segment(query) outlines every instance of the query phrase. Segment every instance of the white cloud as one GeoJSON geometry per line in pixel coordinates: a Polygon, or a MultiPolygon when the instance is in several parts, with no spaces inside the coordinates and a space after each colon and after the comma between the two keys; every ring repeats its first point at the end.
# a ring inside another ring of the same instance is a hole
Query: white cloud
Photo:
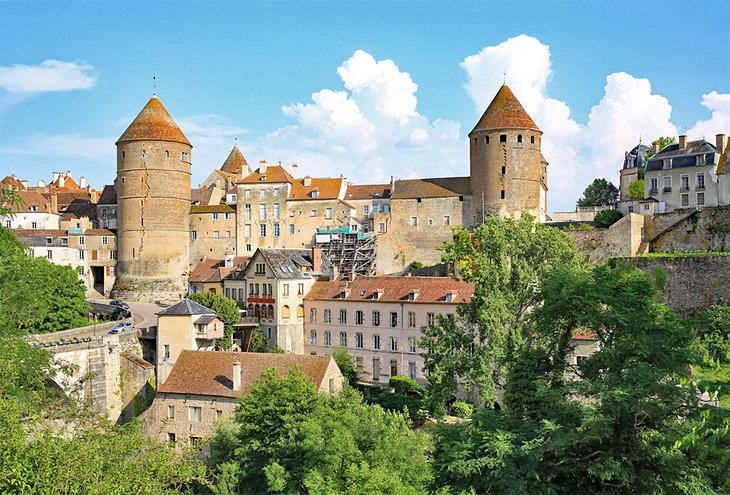
{"type": "Polygon", "coordinates": [[[703,138],[714,144],[714,136],[717,134],[730,134],[730,94],[720,94],[715,91],[710,93],[703,95],[701,104],[712,112],[709,119],[699,121],[691,128],[687,132],[689,139],[698,139],[703,138]]]}
{"type": "Polygon", "coordinates": [[[66,62],[50,59],[46,59],[38,65],[23,65],[19,64],[8,66],[0,66],[0,88],[11,93],[36,93],[88,89],[96,85],[97,77],[93,73],[93,66],[84,63],[66,62]]]}

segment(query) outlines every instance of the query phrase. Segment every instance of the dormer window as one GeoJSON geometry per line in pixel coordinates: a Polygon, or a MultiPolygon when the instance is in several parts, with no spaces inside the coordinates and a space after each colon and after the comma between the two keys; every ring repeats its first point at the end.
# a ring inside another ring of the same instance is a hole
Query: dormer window
{"type": "Polygon", "coordinates": [[[342,299],[346,299],[349,295],[351,293],[351,289],[347,288],[344,288],[340,293],[340,298],[342,299]]]}
{"type": "Polygon", "coordinates": [[[704,165],[706,162],[706,155],[702,154],[696,156],[696,165],[704,165]]]}
{"type": "Polygon", "coordinates": [[[415,301],[420,293],[421,292],[417,289],[413,289],[409,292],[408,296],[408,300],[413,301],[415,301]]]}
{"type": "Polygon", "coordinates": [[[312,199],[317,199],[319,196],[319,191],[317,189],[313,189],[315,190],[312,190],[311,195],[312,199]]]}
{"type": "Polygon", "coordinates": [[[381,289],[376,289],[373,293],[373,299],[377,300],[381,299],[384,293],[384,289],[380,288],[381,289]]]}
{"type": "Polygon", "coordinates": [[[35,205],[31,205],[30,207],[30,211],[32,212],[36,212],[37,210],[37,206],[35,205]]]}
{"type": "Polygon", "coordinates": [[[262,174],[260,178],[261,181],[266,181],[267,179],[267,178],[266,174],[262,174]]]}
{"type": "Polygon", "coordinates": [[[663,160],[663,169],[667,170],[672,168],[672,159],[670,158],[663,160]]]}
{"type": "Polygon", "coordinates": [[[451,303],[454,302],[455,298],[458,293],[458,291],[456,290],[452,290],[448,292],[445,297],[447,303],[451,303]]]}

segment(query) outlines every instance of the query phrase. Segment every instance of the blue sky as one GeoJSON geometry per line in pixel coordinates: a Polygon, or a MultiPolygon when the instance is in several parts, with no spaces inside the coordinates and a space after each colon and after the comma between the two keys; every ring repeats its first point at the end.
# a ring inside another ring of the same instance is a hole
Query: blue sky
{"type": "Polygon", "coordinates": [[[641,134],[645,142],[659,135],[683,133],[714,142],[715,132],[730,133],[730,3],[694,1],[451,2],[398,0],[369,2],[139,2],[0,2],[0,176],[14,173],[33,182],[69,168],[99,189],[115,176],[115,141],[152,94],[152,75],[157,77],[157,93],[193,144],[193,180],[196,184],[222,163],[236,139],[250,163],[298,163],[302,174],[344,176],[355,182],[388,181],[391,175],[402,177],[468,175],[468,133],[506,76],[507,82],[544,132],[544,150],[549,166],[549,210],[570,210],[586,184],[599,175],[617,182],[624,151],[633,147],[641,134]]]}

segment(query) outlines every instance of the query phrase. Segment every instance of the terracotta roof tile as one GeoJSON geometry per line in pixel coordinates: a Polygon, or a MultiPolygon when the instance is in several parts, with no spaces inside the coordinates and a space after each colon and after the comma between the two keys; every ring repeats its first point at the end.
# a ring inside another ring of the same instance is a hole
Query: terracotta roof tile
{"type": "Polygon", "coordinates": [[[118,140],[117,143],[145,140],[166,141],[176,142],[191,145],[188,140],[172,118],[158,98],[153,96],[138,115],[129,126],[118,140]]]}
{"type": "Polygon", "coordinates": [[[17,192],[22,202],[20,206],[12,204],[11,209],[14,213],[29,212],[34,211],[30,208],[35,207],[35,211],[40,212],[50,212],[50,204],[46,198],[36,191],[18,190],[17,192]]]}
{"type": "Polygon", "coordinates": [[[210,205],[210,201],[212,194],[212,188],[196,188],[191,190],[191,204],[195,206],[199,205],[204,206],[210,205]]]}
{"type": "Polygon", "coordinates": [[[349,184],[345,196],[345,200],[364,200],[375,199],[390,198],[390,184],[357,185],[349,184]]]}
{"type": "Polygon", "coordinates": [[[13,231],[18,238],[45,237],[64,237],[68,236],[67,230],[53,229],[15,229],[13,231]]]}
{"type": "Polygon", "coordinates": [[[265,176],[267,177],[265,181],[262,180],[262,175],[260,172],[260,168],[250,174],[237,182],[242,184],[265,183],[291,183],[296,180],[281,166],[267,166],[265,176]]]}
{"type": "Polygon", "coordinates": [[[471,194],[471,190],[470,177],[450,177],[446,178],[434,178],[414,179],[396,180],[391,196],[392,199],[434,198],[443,197],[466,196],[471,194]]]}
{"type": "Polygon", "coordinates": [[[529,129],[539,131],[540,130],[507,85],[503,85],[497,93],[492,101],[474,128],[469,135],[477,131],[499,129],[529,129]]]}
{"type": "Polygon", "coordinates": [[[88,236],[115,236],[115,234],[111,231],[107,229],[86,229],[83,235],[88,236]]]}
{"type": "Polygon", "coordinates": [[[0,187],[10,187],[15,188],[19,190],[25,190],[26,188],[22,182],[14,175],[7,176],[0,181],[0,187]]]}
{"type": "Polygon", "coordinates": [[[244,156],[238,147],[239,146],[234,146],[224,163],[220,170],[232,174],[241,174],[244,169],[248,169],[249,166],[244,156]]]}
{"type": "Polygon", "coordinates": [[[292,184],[289,195],[289,200],[315,200],[338,199],[344,182],[344,178],[306,178],[294,180],[292,184]],[[316,190],[319,191],[317,197],[312,197],[312,192],[316,190]],[[305,186],[305,180],[309,180],[311,185],[305,186]]]}
{"type": "Polygon", "coordinates": [[[470,284],[447,277],[414,277],[400,276],[394,277],[383,276],[379,277],[358,277],[352,281],[345,277],[341,277],[333,281],[325,280],[316,281],[304,299],[309,300],[343,300],[341,295],[346,288],[350,292],[344,300],[356,301],[400,302],[409,301],[409,295],[412,290],[417,290],[418,294],[413,302],[418,303],[447,303],[447,294],[454,294],[453,303],[469,302],[474,291],[474,285],[470,284]],[[373,296],[378,288],[383,290],[382,295],[377,299],[373,296]]]}
{"type": "Polygon", "coordinates": [[[102,193],[97,202],[98,205],[115,205],[117,202],[117,196],[116,189],[114,185],[105,185],[103,189],[102,193]]]}
{"type": "Polygon", "coordinates": [[[330,356],[318,356],[283,354],[204,351],[183,350],[166,380],[158,389],[158,393],[214,396],[219,397],[239,397],[246,396],[262,374],[270,369],[276,369],[279,377],[284,377],[293,369],[298,368],[312,379],[317,389],[321,388],[328,368],[333,360],[330,356]],[[234,361],[241,363],[241,388],[237,391],[233,390],[232,374],[234,361]]]}
{"type": "Polygon", "coordinates": [[[198,264],[189,276],[189,282],[196,283],[213,283],[220,282],[233,272],[244,268],[248,264],[249,257],[236,256],[232,260],[232,266],[228,267],[225,266],[225,260],[210,259],[206,258],[198,264]]]}
{"type": "Polygon", "coordinates": [[[216,205],[192,205],[191,208],[190,213],[216,213],[214,212],[223,213],[235,213],[236,209],[231,205],[221,204],[216,205]]]}

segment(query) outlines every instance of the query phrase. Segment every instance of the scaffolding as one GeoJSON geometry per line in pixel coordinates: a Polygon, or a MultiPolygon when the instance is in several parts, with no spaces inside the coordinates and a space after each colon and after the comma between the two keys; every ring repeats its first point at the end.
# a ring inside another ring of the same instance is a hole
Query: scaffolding
{"type": "Polygon", "coordinates": [[[360,233],[339,232],[328,236],[321,244],[323,255],[323,271],[332,271],[332,267],[335,266],[339,275],[348,276],[352,274],[359,276],[369,276],[374,274],[377,244],[375,235],[364,235],[360,233]]]}

